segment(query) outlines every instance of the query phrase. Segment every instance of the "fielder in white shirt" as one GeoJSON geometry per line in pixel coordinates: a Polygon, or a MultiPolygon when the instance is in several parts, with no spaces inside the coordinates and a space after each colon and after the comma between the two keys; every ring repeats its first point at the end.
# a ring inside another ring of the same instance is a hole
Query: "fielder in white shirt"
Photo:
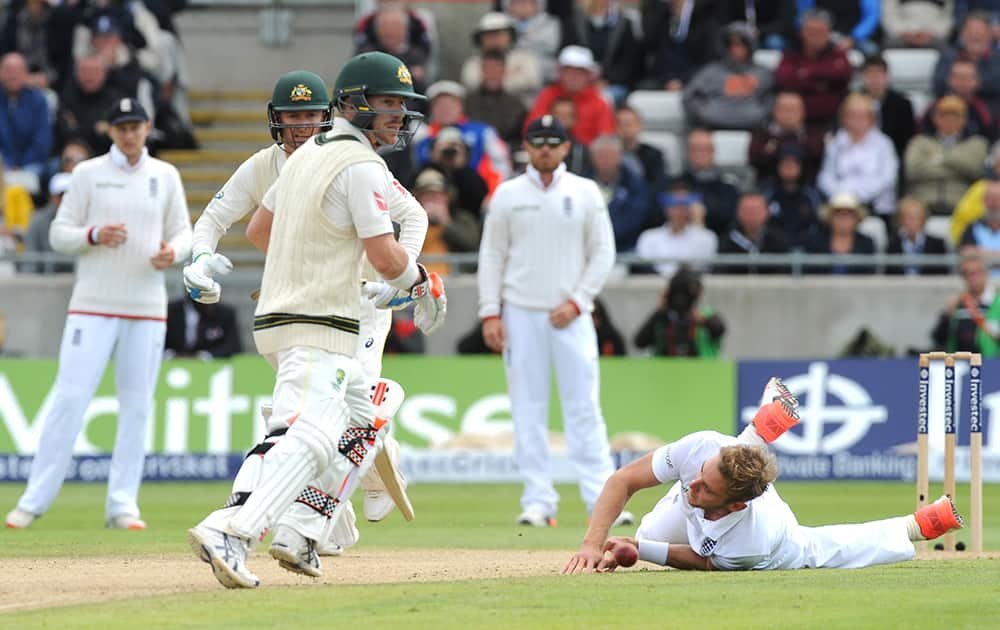
{"type": "Polygon", "coordinates": [[[185,194],[177,169],[148,155],[145,144],[151,128],[147,113],[137,101],[128,98],[117,101],[108,118],[113,145],[110,152],[78,164],[49,232],[54,251],[79,255],[75,281],[61,345],[57,378],[47,403],[42,431],[26,489],[15,508],[6,518],[7,527],[22,528],[47,511],[62,486],[86,411],[113,353],[116,391],[119,405],[116,437],[109,474],[105,524],[110,528],[140,530],[145,528],[136,499],[142,477],[150,415],[164,346],[167,298],[163,272],[175,261],[188,257],[192,235],[185,194]]]}
{"type": "Polygon", "coordinates": [[[910,515],[857,524],[806,527],[799,525],[790,507],[781,499],[773,485],[778,473],[776,460],[766,446],[799,420],[788,404],[777,395],[763,405],[751,425],[737,438],[710,431],[696,432],[658,449],[617,471],[608,481],[596,506],[582,546],[565,567],[563,573],[615,570],[618,564],[615,556],[631,545],[631,556],[656,564],[691,570],[754,570],[820,568],[856,568],[910,560],[916,555],[913,541],[933,539],[962,525],[962,519],[947,495],[910,515]],[[607,537],[612,519],[636,491],[668,483],[673,487],[642,520],[635,537],[607,537]]]}
{"type": "Polygon", "coordinates": [[[515,458],[525,484],[518,523],[541,527],[554,525],[559,498],[551,479],[548,437],[548,405],[553,367],[556,374],[569,456],[579,480],[581,495],[589,511],[594,505],[605,481],[613,472],[606,427],[599,403],[598,346],[590,313],[615,259],[614,235],[606,205],[596,183],[568,172],[563,162],[570,146],[565,128],[549,114],[529,124],[523,145],[531,160],[526,173],[500,184],[491,199],[485,221],[479,260],[479,312],[485,344],[503,354],[515,432],[515,458]]]}

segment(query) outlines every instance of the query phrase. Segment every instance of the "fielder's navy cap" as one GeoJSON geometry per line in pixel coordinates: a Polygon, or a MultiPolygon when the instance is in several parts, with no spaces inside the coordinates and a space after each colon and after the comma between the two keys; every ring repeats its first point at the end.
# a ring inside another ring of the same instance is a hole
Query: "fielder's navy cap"
{"type": "Polygon", "coordinates": [[[146,111],[143,107],[136,99],[130,98],[123,98],[116,101],[107,117],[109,124],[116,125],[128,122],[147,122],[149,117],[146,111]]]}
{"type": "Polygon", "coordinates": [[[568,140],[568,132],[558,119],[551,115],[547,114],[531,122],[526,129],[525,139],[530,139],[536,137],[557,137],[563,140],[568,140]]]}

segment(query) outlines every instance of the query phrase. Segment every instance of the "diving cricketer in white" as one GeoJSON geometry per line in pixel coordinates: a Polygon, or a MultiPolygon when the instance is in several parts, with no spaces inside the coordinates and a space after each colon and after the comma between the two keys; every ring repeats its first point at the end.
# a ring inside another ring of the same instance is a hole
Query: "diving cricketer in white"
{"type": "Polygon", "coordinates": [[[111,117],[113,145],[110,152],[78,164],[51,228],[50,239],[55,251],[79,255],[74,286],[60,350],[58,374],[46,408],[43,427],[25,493],[7,519],[8,527],[23,527],[48,510],[62,485],[87,408],[113,353],[115,384],[119,406],[116,436],[109,475],[106,515],[109,528],[144,529],[136,499],[142,476],[155,388],[163,351],[167,300],[163,270],[189,254],[192,235],[185,194],[178,171],[171,165],[149,156],[143,145],[150,126],[141,105],[131,99],[121,99],[111,117]]]}
{"type": "Polygon", "coordinates": [[[553,367],[561,401],[568,454],[579,480],[580,492],[588,510],[592,508],[604,483],[614,470],[599,400],[598,348],[591,314],[594,299],[602,287],[615,260],[614,236],[607,208],[596,183],[568,172],[562,161],[568,146],[566,130],[551,116],[545,116],[529,124],[525,144],[531,160],[526,173],[500,184],[489,203],[479,255],[479,314],[486,343],[503,354],[515,432],[515,458],[524,482],[519,523],[538,526],[553,525],[559,498],[552,482],[548,435],[548,407],[553,367]]]}

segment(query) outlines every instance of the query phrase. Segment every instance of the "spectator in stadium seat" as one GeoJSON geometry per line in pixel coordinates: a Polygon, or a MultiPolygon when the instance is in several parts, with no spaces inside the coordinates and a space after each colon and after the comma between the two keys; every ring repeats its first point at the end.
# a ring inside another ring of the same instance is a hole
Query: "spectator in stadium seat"
{"type": "Polygon", "coordinates": [[[45,173],[47,159],[52,148],[52,128],[47,100],[41,90],[28,84],[29,73],[25,57],[15,51],[0,57],[0,103],[4,104],[0,110],[0,154],[7,170],[27,170],[40,177],[45,173]]]}
{"type": "Polygon", "coordinates": [[[18,10],[14,4],[9,12],[0,43],[0,50],[7,52],[18,52],[24,55],[29,71],[28,84],[38,88],[45,88],[57,80],[56,69],[52,61],[52,48],[50,44],[49,21],[52,11],[52,4],[46,0],[26,0],[18,10]]]}
{"type": "Polygon", "coordinates": [[[501,79],[501,86],[504,91],[519,97],[526,108],[544,84],[541,65],[533,52],[515,46],[516,32],[513,20],[504,13],[490,12],[481,17],[472,37],[478,52],[465,60],[461,70],[462,83],[471,91],[477,90],[483,83],[485,53],[500,53],[505,62],[501,79]]]}
{"type": "MultiPolygon", "coordinates": [[[[745,254],[749,256],[757,254],[783,254],[789,252],[789,246],[783,234],[774,225],[768,223],[769,210],[765,197],[759,193],[754,192],[741,195],[736,220],[728,232],[724,233],[719,240],[718,254],[745,254]]],[[[777,266],[761,266],[748,259],[747,263],[719,265],[713,266],[713,272],[728,274],[764,274],[785,273],[787,269],[777,266]]]]}
{"type": "Polygon", "coordinates": [[[7,250],[8,252],[22,249],[23,239],[33,217],[34,207],[33,201],[28,191],[22,186],[14,184],[7,184],[2,160],[0,160],[0,252],[7,250]]]}
{"type": "Polygon", "coordinates": [[[648,144],[641,142],[642,122],[640,115],[636,110],[626,105],[618,108],[615,113],[618,134],[622,141],[624,153],[623,161],[643,177],[650,191],[660,191],[664,189],[666,184],[666,167],[664,155],[659,149],[648,144]]]}
{"type": "Polygon", "coordinates": [[[992,30],[991,19],[988,14],[973,12],[965,16],[956,44],[942,52],[933,75],[933,90],[936,95],[941,96],[947,93],[947,80],[952,64],[959,59],[970,61],[976,64],[980,81],[978,95],[989,103],[992,110],[996,110],[1000,105],[1000,55],[996,48],[996,40],[992,30]]]}
{"type": "Polygon", "coordinates": [[[997,340],[1000,335],[1000,296],[990,280],[985,257],[973,250],[964,251],[959,269],[964,285],[961,294],[950,298],[931,333],[934,346],[951,352],[958,351],[979,352],[987,359],[1000,356],[1000,347],[997,340]]]}
{"type": "Polygon", "coordinates": [[[724,21],[727,23],[735,21],[747,23],[756,33],[759,46],[764,49],[783,50],[796,39],[795,24],[797,9],[796,0],[728,0],[724,21]]]}
{"type": "Polygon", "coordinates": [[[370,19],[371,26],[358,24],[356,28],[355,50],[357,54],[373,51],[385,52],[398,58],[405,63],[411,74],[415,91],[423,93],[427,85],[428,78],[427,67],[431,53],[429,39],[426,38],[426,28],[416,15],[402,5],[387,1],[378,7],[370,19]],[[424,28],[424,36],[419,35],[420,26],[424,28]]]}
{"type": "Polygon", "coordinates": [[[833,17],[832,27],[834,40],[838,49],[845,51],[856,49],[867,55],[878,53],[878,46],[873,39],[879,27],[880,15],[879,0],[797,0],[800,16],[813,9],[823,10],[833,17]]]}
{"type": "Polygon", "coordinates": [[[867,56],[860,70],[862,92],[870,97],[876,110],[877,125],[892,142],[898,157],[902,158],[907,145],[916,132],[916,121],[912,105],[909,99],[901,93],[891,88],[887,62],[879,55],[867,56]]]}
{"type": "Polygon", "coordinates": [[[511,147],[517,147],[520,141],[523,124],[527,114],[527,110],[521,99],[506,88],[504,83],[506,60],[506,54],[499,50],[486,50],[479,55],[480,71],[480,79],[478,85],[469,89],[465,99],[465,110],[470,118],[481,121],[495,128],[500,137],[511,147]]]}
{"type": "Polygon", "coordinates": [[[574,44],[588,48],[601,68],[603,91],[615,105],[620,105],[642,77],[643,52],[638,31],[639,16],[634,9],[622,7],[619,0],[588,0],[576,7],[572,17],[564,27],[564,44],[574,44]]]}
{"type": "Polygon", "coordinates": [[[694,129],[689,134],[687,140],[687,169],[681,177],[688,187],[699,195],[705,210],[703,225],[717,235],[721,235],[733,221],[739,198],[739,190],[734,184],[734,178],[720,171],[715,163],[715,150],[711,133],[704,129],[694,129]]]}
{"type": "MultiPolygon", "coordinates": [[[[946,243],[941,239],[926,233],[925,228],[928,213],[925,204],[915,197],[903,197],[899,202],[895,219],[897,229],[891,233],[887,249],[887,254],[947,254],[946,243]]],[[[888,265],[885,271],[889,274],[922,275],[945,274],[949,272],[948,266],[888,265]]]]}
{"type": "Polygon", "coordinates": [[[826,10],[812,9],[802,15],[800,32],[801,42],[800,48],[785,50],[775,75],[776,83],[779,89],[797,92],[804,98],[807,125],[827,129],[835,118],[841,102],[848,92],[848,87],[853,75],[853,69],[844,50],[837,47],[831,39],[832,18],[826,10]]]}
{"type": "Polygon", "coordinates": [[[74,56],[78,59],[94,54],[102,58],[107,68],[107,82],[123,94],[138,99],[149,111],[153,111],[153,92],[147,72],[139,63],[128,38],[130,32],[137,33],[121,20],[117,13],[100,13],[85,27],[81,26],[77,31],[87,33],[83,46],[74,46],[77,52],[74,56]]]}
{"type": "Polygon", "coordinates": [[[576,123],[570,130],[574,138],[585,145],[589,145],[597,136],[615,133],[615,123],[612,110],[601,94],[597,86],[598,70],[590,50],[580,46],[567,46],[559,54],[559,82],[545,87],[536,98],[527,118],[526,124],[549,112],[552,104],[557,98],[566,97],[572,99],[576,107],[577,118],[576,123]]]}
{"type": "Polygon", "coordinates": [[[1000,181],[991,181],[986,184],[984,192],[984,214],[979,220],[967,227],[960,240],[960,247],[973,246],[984,252],[988,252],[990,256],[1000,257],[1000,181]]]}
{"type": "Polygon", "coordinates": [[[821,193],[829,197],[841,192],[850,192],[888,223],[895,211],[896,191],[899,161],[891,140],[875,126],[875,114],[873,102],[867,95],[855,93],[846,98],[841,107],[841,127],[826,145],[823,163],[816,182],[821,193]]]}
{"type": "Polygon", "coordinates": [[[805,181],[802,148],[796,144],[787,144],[778,149],[776,175],[762,183],[761,191],[767,202],[771,214],[770,223],[781,231],[792,249],[804,249],[807,243],[814,237],[820,226],[818,213],[822,205],[821,195],[814,187],[805,181]]]}
{"type": "Polygon", "coordinates": [[[553,101],[548,113],[552,114],[569,133],[570,148],[564,160],[568,171],[578,175],[584,176],[592,170],[588,148],[576,139],[571,130],[577,121],[576,104],[570,97],[559,97],[553,101]]]}
{"type": "Polygon", "coordinates": [[[731,23],[724,28],[721,37],[724,52],[721,60],[707,64],[698,70],[684,88],[683,104],[688,120],[694,125],[717,129],[732,129],[749,130],[763,125],[771,108],[772,98],[773,76],[770,70],[753,63],[752,57],[756,40],[753,32],[745,23],[731,23]]]}
{"type": "MultiPolygon", "coordinates": [[[[413,195],[427,212],[429,224],[421,255],[439,255],[457,252],[473,252],[478,250],[481,233],[478,209],[463,209],[454,206],[456,195],[454,190],[450,187],[444,174],[433,168],[426,168],[417,175],[412,191],[413,195]]],[[[434,263],[428,262],[425,267],[429,270],[446,276],[457,270],[451,265],[445,262],[434,263]]],[[[474,272],[474,267],[466,270],[474,272]]]]}
{"type": "Polygon", "coordinates": [[[982,217],[985,211],[985,190],[990,181],[1000,181],[1000,160],[996,159],[1000,151],[1000,144],[995,144],[992,149],[987,161],[988,167],[986,176],[978,180],[967,189],[958,203],[953,213],[949,233],[950,240],[954,247],[958,245],[967,227],[982,217]]]}
{"type": "Polygon", "coordinates": [[[940,48],[946,43],[951,33],[955,8],[955,0],[881,0],[881,22],[884,48],[940,48]]]}
{"type": "Polygon", "coordinates": [[[640,8],[644,48],[647,52],[649,68],[644,85],[651,89],[682,90],[689,79],[698,68],[718,58],[717,36],[720,26],[721,0],[640,0],[640,8]]]}
{"type": "Polygon", "coordinates": [[[803,99],[798,93],[791,91],[781,91],[776,96],[770,122],[752,132],[748,160],[751,166],[755,169],[757,181],[762,182],[776,175],[779,148],[792,144],[799,146],[803,180],[811,184],[815,179],[823,158],[824,148],[824,131],[817,127],[808,127],[805,123],[805,109],[803,99]]]}
{"type": "MultiPolygon", "coordinates": [[[[704,212],[700,196],[682,181],[674,181],[666,192],[658,196],[657,200],[665,215],[666,223],[659,227],[649,229],[642,232],[636,244],[636,254],[644,259],[651,260],[670,257],[676,261],[652,263],[652,269],[661,276],[670,277],[677,271],[679,264],[678,260],[690,263],[699,268],[706,267],[705,262],[717,253],[718,240],[715,233],[703,227],[697,220],[698,216],[704,212]]],[[[636,271],[647,271],[644,267],[636,271]]]]}
{"type": "Polygon", "coordinates": [[[471,212],[479,219],[488,194],[487,184],[477,171],[468,166],[469,149],[460,130],[456,127],[447,127],[440,130],[433,140],[429,162],[427,166],[436,169],[445,175],[449,189],[455,191],[454,207],[471,212]]]}
{"type": "Polygon", "coordinates": [[[945,96],[938,100],[931,114],[937,133],[923,134],[914,138],[907,147],[904,160],[907,193],[921,200],[933,215],[951,215],[966,189],[982,175],[984,163],[989,150],[987,140],[980,136],[966,136],[963,132],[967,115],[966,104],[957,96],[945,96]]]}
{"type": "MultiPolygon", "coordinates": [[[[978,68],[974,62],[959,59],[952,64],[948,77],[947,94],[956,96],[962,99],[967,107],[967,116],[963,133],[967,135],[976,135],[981,136],[992,142],[997,138],[997,122],[988,103],[978,96],[979,84],[978,68]]],[[[937,101],[928,107],[921,120],[921,131],[928,133],[936,132],[932,115],[937,101]]]]}
{"type": "Polygon", "coordinates": [[[718,356],[725,331],[724,321],[712,308],[701,303],[703,289],[700,274],[684,265],[671,277],[657,307],[636,333],[634,343],[640,349],[650,348],[652,356],[694,357],[709,358],[718,356]]]}
{"type": "Polygon", "coordinates": [[[58,142],[63,143],[69,138],[76,137],[82,138],[97,153],[105,153],[110,147],[111,141],[107,134],[109,127],[106,120],[106,114],[118,100],[125,95],[116,87],[107,83],[107,66],[102,58],[96,55],[81,59],[77,62],[74,77],[68,81],[60,98],[60,104],[56,122],[58,142]]]}
{"type": "Polygon", "coordinates": [[[167,322],[164,349],[164,358],[187,357],[208,360],[215,358],[228,358],[241,351],[240,331],[234,308],[224,303],[205,304],[193,301],[186,296],[169,303],[167,307],[167,322]]]}
{"type": "MultiPolygon", "coordinates": [[[[875,245],[872,239],[856,230],[867,213],[858,198],[848,192],[840,192],[831,196],[830,201],[821,211],[821,219],[825,225],[806,246],[806,252],[814,254],[832,254],[837,255],[860,254],[875,255],[875,245]]],[[[861,266],[854,265],[850,266],[834,264],[833,266],[823,266],[809,269],[813,272],[829,274],[873,274],[876,268],[867,265],[861,266]]]]}
{"type": "Polygon", "coordinates": [[[476,171],[482,177],[491,193],[497,185],[509,177],[511,173],[510,155],[507,145],[492,126],[480,121],[470,119],[465,113],[464,102],[466,91],[462,85],[453,81],[443,80],[435,83],[427,89],[426,94],[430,104],[430,115],[426,125],[418,131],[418,136],[424,136],[416,145],[417,163],[424,166],[429,160],[434,137],[442,128],[452,126],[459,130],[468,149],[468,166],[476,171]]]}
{"type": "Polygon", "coordinates": [[[517,34],[516,47],[533,52],[540,64],[545,82],[555,81],[557,77],[556,59],[562,40],[562,27],[558,18],[546,12],[546,0],[502,0],[503,10],[513,19],[517,34]]]}
{"type": "Polygon", "coordinates": [[[648,190],[642,176],[627,166],[623,160],[623,147],[621,139],[615,135],[598,136],[589,147],[593,171],[589,175],[596,183],[608,207],[615,238],[616,251],[620,253],[632,252],[636,246],[636,242],[650,218],[650,199],[648,190]]]}
{"type": "MultiPolygon", "coordinates": [[[[33,214],[24,239],[25,243],[25,251],[33,253],[54,252],[49,239],[49,230],[61,202],[63,194],[68,190],[71,176],[68,172],[61,172],[50,178],[48,187],[49,197],[47,205],[36,210],[33,214]]],[[[41,273],[65,273],[72,272],[74,267],[73,263],[29,263],[23,269],[28,272],[41,273]]]]}

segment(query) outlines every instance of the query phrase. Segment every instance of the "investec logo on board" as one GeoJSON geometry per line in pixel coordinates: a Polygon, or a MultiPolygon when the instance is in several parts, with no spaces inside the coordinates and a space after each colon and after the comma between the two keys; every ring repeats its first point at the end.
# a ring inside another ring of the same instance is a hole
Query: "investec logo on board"
{"type": "Polygon", "coordinates": [[[928,400],[929,380],[929,367],[921,367],[919,377],[918,406],[918,433],[923,434],[928,433],[928,412],[929,404],[928,400]]]}
{"type": "Polygon", "coordinates": [[[977,366],[971,366],[970,371],[970,433],[981,432],[981,406],[979,403],[982,395],[981,390],[981,369],[977,366]]]}

